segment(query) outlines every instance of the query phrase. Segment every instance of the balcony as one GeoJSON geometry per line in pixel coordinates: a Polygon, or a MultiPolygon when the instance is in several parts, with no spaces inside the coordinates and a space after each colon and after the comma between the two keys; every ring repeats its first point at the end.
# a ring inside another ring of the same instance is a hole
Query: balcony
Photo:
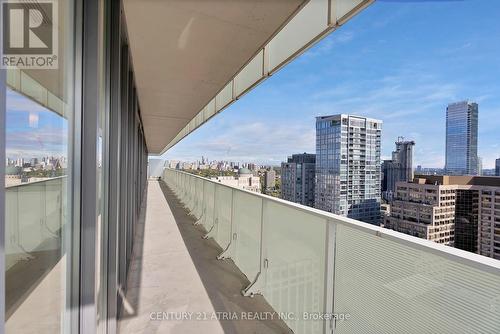
{"type": "MultiPolygon", "coordinates": [[[[152,216],[155,226],[146,227],[143,244],[144,252],[149,249],[150,255],[163,253],[169,258],[168,267],[157,268],[162,254],[149,259],[143,254],[142,277],[152,282],[156,281],[149,272],[156,271],[158,276],[157,286],[148,291],[147,286],[143,288],[138,302],[156,306],[139,308],[158,311],[195,311],[204,305],[211,311],[209,299],[215,311],[231,311],[218,308],[213,296],[230,290],[233,303],[247,306],[234,309],[238,312],[273,310],[294,333],[330,333],[334,328],[336,333],[402,333],[406,332],[445,333],[498,333],[500,329],[500,269],[498,261],[431,242],[274,198],[226,186],[194,175],[166,168],[161,182],[170,208],[152,197],[152,191],[159,195],[158,185],[150,185],[147,214],[152,216]],[[168,307],[161,301],[172,291],[191,291],[201,294],[200,301],[179,305],[171,300],[168,307]],[[172,225],[176,222],[183,240],[173,238],[161,223],[167,222],[172,225]],[[216,268],[228,270],[225,276],[236,280],[229,283],[212,272],[216,268]],[[184,279],[195,267],[198,273],[193,281],[184,279]],[[315,317],[327,314],[336,320],[310,320],[315,317]],[[236,296],[233,290],[239,286],[243,296],[236,296]],[[182,254],[176,260],[180,263],[172,263],[173,254],[182,254]],[[258,300],[250,305],[244,300],[258,300]],[[201,230],[205,234],[201,240],[201,230]],[[252,299],[245,296],[258,296],[252,299]]],[[[143,314],[135,318],[122,320],[122,326],[140,328],[140,324],[150,320],[143,314]]],[[[199,322],[181,322],[182,326],[199,326],[199,322]]],[[[239,321],[228,321],[234,326],[238,326],[239,321]]],[[[279,320],[273,330],[280,327],[279,320]]],[[[166,326],[170,322],[159,322],[166,326]]],[[[227,321],[220,321],[222,327],[227,321]]]]}
{"type": "MultiPolygon", "coordinates": [[[[0,71],[0,116],[15,111],[23,115],[2,119],[10,131],[3,132],[5,152],[18,152],[7,145],[22,140],[20,160],[60,154],[63,177],[6,188],[0,204],[6,210],[0,225],[5,273],[0,278],[0,309],[4,308],[5,321],[0,321],[0,333],[110,333],[234,333],[500,333],[500,262],[278,199],[230,187],[176,170],[164,170],[163,180],[146,182],[148,155],[163,154],[291,62],[330,33],[341,33],[340,28],[375,0],[209,1],[69,1],[13,2],[11,9],[1,7],[12,27],[26,26],[24,13],[35,13],[45,37],[52,36],[51,48],[58,63],[58,69],[12,68],[0,71]],[[26,109],[23,102],[37,104],[26,109]],[[51,121],[38,116],[49,114],[51,121]]],[[[324,183],[317,185],[326,196],[318,201],[323,205],[337,193],[339,181],[347,194],[347,169],[339,165],[353,160],[353,154],[334,157],[324,183]]],[[[357,164],[373,182],[378,171],[380,146],[373,151],[350,152],[370,160],[357,164]]],[[[353,133],[360,146],[380,139],[380,129],[353,133]]],[[[374,31],[371,23],[386,22],[386,17],[375,9],[362,31],[374,31]]],[[[357,61],[349,54],[331,68],[337,73],[347,73],[343,63],[357,61]]],[[[319,151],[327,152],[327,141],[318,140],[319,151]]],[[[347,212],[347,202],[343,200],[333,205],[347,212]]],[[[318,168],[330,167],[330,161],[319,159],[318,168]]],[[[367,192],[378,194],[377,187],[367,187],[367,192]]],[[[364,99],[356,89],[352,98],[364,99]]],[[[327,133],[325,121],[317,129],[327,133]]],[[[315,73],[303,71],[305,80],[315,73]]],[[[26,168],[23,161],[14,165],[26,168]]],[[[348,142],[343,134],[342,146],[348,142]]]]}
{"type": "Polygon", "coordinates": [[[286,333],[290,332],[285,323],[278,319],[229,321],[222,318],[241,314],[268,315],[274,311],[263,297],[248,298],[241,295],[240,291],[250,283],[232,261],[219,261],[216,256],[223,251],[213,239],[202,239],[205,233],[202,227],[193,225],[196,221],[184,208],[170,188],[162,182],[149,181],[146,205],[143,206],[134,242],[134,249],[130,265],[128,283],[119,328],[120,333],[259,333],[286,333]],[[220,320],[211,320],[212,316],[217,316],[220,320]]]}

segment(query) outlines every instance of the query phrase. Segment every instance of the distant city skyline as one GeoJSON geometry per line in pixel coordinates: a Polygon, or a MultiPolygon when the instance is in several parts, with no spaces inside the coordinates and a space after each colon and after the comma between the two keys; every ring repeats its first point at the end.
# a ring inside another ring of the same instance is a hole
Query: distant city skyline
{"type": "Polygon", "coordinates": [[[478,2],[469,1],[455,2],[412,2],[404,3],[376,2],[350,21],[206,124],[179,143],[162,157],[169,159],[191,159],[205,154],[215,158],[256,162],[277,165],[293,152],[314,152],[314,124],[316,116],[340,113],[347,113],[380,119],[385,122],[382,143],[382,159],[390,159],[395,137],[403,136],[416,142],[414,163],[424,167],[443,168],[445,164],[445,148],[446,108],[449,103],[468,99],[477,102],[480,108],[478,154],[483,160],[483,169],[494,168],[496,158],[500,158],[500,142],[498,133],[500,105],[500,63],[497,58],[500,53],[500,22],[496,14],[500,11],[500,3],[492,1],[478,2]],[[458,22],[474,22],[474,25],[455,24],[458,22]]]}

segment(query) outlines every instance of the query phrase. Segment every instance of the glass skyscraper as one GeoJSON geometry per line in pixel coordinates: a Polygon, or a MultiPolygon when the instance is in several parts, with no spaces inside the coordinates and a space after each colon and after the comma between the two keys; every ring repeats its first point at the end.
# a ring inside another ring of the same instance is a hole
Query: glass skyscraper
{"type": "Polygon", "coordinates": [[[316,180],[315,203],[316,208],[378,225],[380,217],[380,187],[381,183],[380,164],[380,154],[382,121],[363,117],[342,114],[330,116],[316,117],[316,180]]]}
{"type": "Polygon", "coordinates": [[[478,129],[478,104],[473,102],[465,101],[448,104],[446,118],[446,158],[445,169],[447,174],[456,175],[478,175],[478,160],[477,151],[478,129]]]}

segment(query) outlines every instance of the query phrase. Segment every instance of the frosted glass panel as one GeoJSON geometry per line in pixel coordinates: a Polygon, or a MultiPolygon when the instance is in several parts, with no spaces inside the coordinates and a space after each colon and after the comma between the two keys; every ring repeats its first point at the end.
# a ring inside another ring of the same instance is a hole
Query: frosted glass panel
{"type": "Polygon", "coordinates": [[[66,116],[66,112],[64,109],[65,107],[63,101],[61,100],[49,91],[47,93],[47,100],[48,98],[47,104],[49,109],[53,110],[59,114],[65,116],[66,116]]]}
{"type": "Polygon", "coordinates": [[[232,189],[228,187],[216,184],[215,203],[215,215],[216,219],[215,230],[215,236],[214,238],[219,245],[224,249],[227,247],[231,239],[231,227],[232,193],[232,189]]]}
{"type": "Polygon", "coordinates": [[[266,251],[264,256],[268,261],[264,294],[265,298],[277,312],[290,312],[296,315],[296,319],[286,321],[287,325],[296,333],[321,333],[323,326],[323,321],[303,320],[303,312],[315,312],[324,313],[324,301],[325,291],[324,287],[326,240],[326,219],[271,201],[266,201],[264,207],[264,234],[266,251]]]}
{"type": "Polygon", "coordinates": [[[369,2],[365,0],[335,0],[336,6],[332,6],[332,10],[336,8],[336,12],[335,12],[337,21],[342,19],[345,15],[352,11],[355,7],[364,2],[369,2]]]}
{"type": "Polygon", "coordinates": [[[198,128],[203,122],[203,110],[197,113],[199,114],[196,115],[194,119],[195,119],[195,128],[198,128]]]}
{"type": "Polygon", "coordinates": [[[203,208],[203,179],[199,178],[196,178],[195,185],[195,207],[193,211],[193,215],[197,218],[200,218],[202,214],[203,208]]]}
{"type": "Polygon", "coordinates": [[[21,91],[25,94],[31,97],[37,101],[41,104],[45,106],[47,105],[47,89],[43,87],[37,82],[23,72],[21,72],[21,91]]]}
{"type": "Polygon", "coordinates": [[[21,71],[17,69],[8,69],[7,71],[6,69],[7,78],[6,76],[7,82],[7,84],[14,89],[18,91],[22,90],[21,89],[21,85],[20,81],[21,71]]]}
{"type": "Polygon", "coordinates": [[[236,245],[235,244],[233,259],[235,263],[251,282],[253,281],[259,271],[260,267],[261,228],[261,221],[262,199],[258,197],[244,192],[237,191],[234,193],[233,206],[234,210],[233,217],[233,225],[237,234],[236,245]]]}
{"type": "Polygon", "coordinates": [[[205,181],[204,194],[205,203],[204,210],[204,215],[202,221],[204,227],[207,231],[213,226],[214,222],[214,207],[215,183],[208,181],[205,181]]]}
{"type": "Polygon", "coordinates": [[[191,191],[191,177],[187,176],[186,179],[186,184],[185,199],[185,203],[189,208],[189,203],[191,191]]]}
{"type": "Polygon", "coordinates": [[[6,188],[6,224],[5,228],[6,242],[6,271],[22,260],[31,259],[34,254],[40,254],[40,252],[55,251],[59,252],[60,248],[59,240],[61,237],[61,232],[63,217],[63,196],[66,185],[66,178],[62,177],[39,182],[29,183],[6,188]]]}
{"type": "Polygon", "coordinates": [[[336,334],[358,333],[362,334],[377,333],[397,334],[404,333],[500,333],[500,280],[498,276],[440,256],[339,224],[337,228],[335,266],[335,312],[351,314],[350,320],[337,323],[336,334]]]}
{"type": "Polygon", "coordinates": [[[218,112],[231,102],[233,100],[232,95],[232,81],[230,81],[219,93],[216,97],[215,102],[216,111],[218,112]]]}
{"type": "Polygon", "coordinates": [[[41,244],[43,240],[42,236],[43,220],[45,216],[45,185],[42,181],[25,186],[18,187],[18,197],[20,208],[18,207],[19,229],[20,237],[19,244],[26,252],[33,252],[41,244]]]}
{"type": "Polygon", "coordinates": [[[44,226],[46,230],[46,237],[57,236],[59,237],[61,232],[60,230],[62,225],[62,204],[63,190],[62,183],[66,178],[60,178],[44,182],[45,184],[45,221],[44,226]]]}
{"type": "Polygon", "coordinates": [[[194,210],[196,201],[196,178],[194,177],[190,177],[189,179],[189,183],[188,202],[188,206],[190,210],[194,210]]]}
{"type": "Polygon", "coordinates": [[[242,70],[234,79],[235,85],[235,95],[238,97],[246,90],[254,84],[263,77],[263,51],[261,50],[242,70]]]}
{"type": "Polygon", "coordinates": [[[184,196],[184,200],[183,201],[186,206],[188,206],[190,194],[190,182],[191,178],[187,175],[185,176],[184,185],[185,190],[183,196],[184,196]]]}
{"type": "Polygon", "coordinates": [[[205,120],[207,120],[212,117],[215,113],[216,112],[215,107],[215,98],[211,100],[204,109],[204,116],[205,120]]]}
{"type": "Polygon", "coordinates": [[[5,210],[5,224],[5,270],[9,269],[23,257],[18,245],[19,236],[18,223],[18,207],[19,203],[18,198],[18,187],[14,187],[10,188],[7,188],[5,194],[5,207],[10,209],[5,210]]]}
{"type": "Polygon", "coordinates": [[[184,174],[178,174],[179,178],[178,185],[178,187],[176,191],[176,195],[178,196],[180,201],[183,202],[184,198],[184,194],[186,190],[185,184],[184,183],[186,178],[184,174]]]}
{"type": "Polygon", "coordinates": [[[190,210],[192,210],[194,201],[193,198],[194,193],[193,189],[194,185],[194,178],[190,177],[188,177],[187,184],[187,194],[186,207],[190,210]]]}
{"type": "Polygon", "coordinates": [[[269,43],[266,47],[266,50],[269,54],[269,67],[271,71],[276,70],[278,66],[289,58],[322,32],[328,28],[328,0],[310,0],[305,6],[269,43]]]}

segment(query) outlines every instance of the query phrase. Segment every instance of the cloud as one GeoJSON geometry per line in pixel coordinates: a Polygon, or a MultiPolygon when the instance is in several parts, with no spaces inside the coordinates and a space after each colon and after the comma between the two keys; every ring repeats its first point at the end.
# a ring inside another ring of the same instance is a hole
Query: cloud
{"type": "Polygon", "coordinates": [[[340,30],[336,31],[333,31],[330,35],[326,37],[319,43],[304,53],[300,59],[307,61],[310,58],[319,57],[317,56],[322,56],[329,53],[338,45],[346,43],[351,41],[354,37],[354,32],[350,31],[345,31],[340,30]]]}
{"type": "Polygon", "coordinates": [[[7,89],[7,93],[6,97],[7,107],[8,111],[15,111],[36,112],[45,112],[48,110],[37,103],[26,97],[10,89],[7,89]]]}
{"type": "Polygon", "coordinates": [[[67,120],[26,97],[9,89],[7,90],[6,117],[6,155],[11,158],[25,157],[23,158],[39,157],[49,155],[67,155],[67,144],[69,140],[68,135],[67,120]]]}
{"type": "Polygon", "coordinates": [[[38,157],[48,155],[67,155],[67,151],[68,135],[66,130],[51,128],[32,129],[29,130],[11,131],[6,135],[6,148],[7,156],[12,158],[21,157],[29,158],[32,157],[38,157]]]}
{"type": "MultiPolygon", "coordinates": [[[[280,88],[273,86],[274,94],[270,97],[264,92],[257,91],[250,93],[248,100],[241,101],[239,107],[219,115],[196,136],[185,140],[178,149],[174,148],[168,155],[169,158],[191,160],[198,159],[202,155],[208,155],[212,158],[239,161],[250,161],[277,164],[293,153],[308,152],[315,152],[315,135],[314,116],[342,113],[357,115],[381,119],[384,123],[382,135],[382,155],[389,157],[399,135],[416,141],[415,154],[415,165],[422,165],[428,167],[444,167],[445,133],[445,112],[447,103],[463,99],[461,95],[464,88],[459,82],[451,83],[444,78],[415,70],[403,69],[377,79],[343,81],[294,99],[290,97],[294,89],[307,91],[307,83],[290,90],[294,82],[287,82],[287,94],[279,95],[280,88]],[[265,117],[269,122],[254,121],[259,117],[265,117]],[[259,108],[257,115],[250,109],[259,108]]],[[[493,155],[483,150],[485,166],[490,166],[493,155]]],[[[496,127],[490,124],[485,126],[483,130],[492,130],[496,127]]],[[[485,94],[478,99],[488,99],[485,94]]],[[[316,81],[309,84],[318,87],[316,81]]],[[[485,115],[489,112],[482,110],[485,115]]]]}

